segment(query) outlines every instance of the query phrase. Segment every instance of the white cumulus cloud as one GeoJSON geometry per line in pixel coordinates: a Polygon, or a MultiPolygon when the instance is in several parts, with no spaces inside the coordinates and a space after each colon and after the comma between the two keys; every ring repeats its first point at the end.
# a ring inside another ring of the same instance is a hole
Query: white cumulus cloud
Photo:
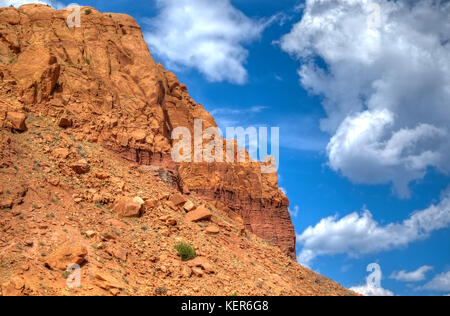
{"type": "Polygon", "coordinates": [[[214,82],[223,81],[228,81],[233,83],[242,84],[247,81],[247,71],[244,66],[249,53],[245,45],[259,38],[262,32],[271,21],[256,20],[248,17],[232,5],[229,0],[157,0],[159,13],[155,18],[148,20],[148,31],[144,34],[152,52],[163,58],[169,68],[186,67],[196,69],[202,73],[209,80],[214,82]]]}
{"type": "Polygon", "coordinates": [[[375,220],[369,210],[365,210],[361,213],[356,212],[341,218],[334,216],[322,219],[316,226],[310,226],[301,234],[296,237],[301,251],[298,256],[299,262],[305,265],[310,265],[317,256],[346,254],[352,257],[357,257],[361,255],[377,253],[407,246],[413,242],[423,240],[429,237],[432,232],[449,227],[450,223],[450,190],[447,190],[443,195],[440,203],[413,213],[401,223],[393,223],[383,226],[375,220]]]}
{"type": "Polygon", "coordinates": [[[368,0],[306,0],[303,17],[280,42],[281,48],[296,58],[301,62],[299,73],[301,84],[312,93],[323,97],[323,104],[328,117],[321,122],[322,130],[332,135],[328,148],[330,166],[356,183],[380,184],[393,183],[394,190],[401,198],[410,196],[408,185],[413,180],[422,179],[430,166],[446,174],[450,173],[450,75],[450,1],[421,0],[415,1],[400,0],[396,1],[380,0],[375,2],[368,0]]]}
{"type": "Polygon", "coordinates": [[[391,297],[389,296],[394,296],[394,293],[392,291],[385,289],[381,287],[376,287],[370,284],[365,284],[367,285],[357,286],[351,287],[350,290],[362,295],[367,296],[386,296],[391,297]]]}
{"type": "Polygon", "coordinates": [[[446,292],[450,291],[450,270],[449,272],[443,273],[438,275],[431,281],[424,286],[424,289],[434,291],[442,292],[446,292]]]}
{"type": "Polygon", "coordinates": [[[433,270],[433,267],[429,266],[423,266],[416,270],[417,271],[408,272],[404,270],[396,272],[395,272],[389,277],[392,279],[403,282],[419,282],[425,280],[427,272],[433,270]]]}

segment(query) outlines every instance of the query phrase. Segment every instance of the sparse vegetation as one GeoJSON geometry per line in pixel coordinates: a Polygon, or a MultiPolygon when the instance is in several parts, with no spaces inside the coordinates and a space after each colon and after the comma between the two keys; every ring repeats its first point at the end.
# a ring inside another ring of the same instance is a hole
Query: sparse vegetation
{"type": "Polygon", "coordinates": [[[16,56],[12,56],[9,61],[9,64],[13,64],[17,62],[18,61],[18,57],[16,56]]]}
{"type": "Polygon", "coordinates": [[[92,11],[91,9],[87,9],[83,12],[85,12],[85,15],[89,15],[93,12],[92,11]]]}
{"type": "Polygon", "coordinates": [[[180,242],[176,244],[175,249],[177,250],[178,254],[183,261],[188,261],[193,259],[196,257],[196,253],[194,248],[188,244],[180,242]]]}

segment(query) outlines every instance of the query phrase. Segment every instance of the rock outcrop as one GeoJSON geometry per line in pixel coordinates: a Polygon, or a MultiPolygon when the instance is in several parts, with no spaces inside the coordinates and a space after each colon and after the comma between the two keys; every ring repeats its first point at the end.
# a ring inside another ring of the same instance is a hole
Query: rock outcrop
{"type": "MultiPolygon", "coordinates": [[[[42,5],[24,5],[18,9],[12,8],[0,8],[0,117],[10,121],[16,130],[25,130],[25,113],[48,118],[54,121],[55,125],[68,130],[75,139],[99,144],[128,160],[143,165],[161,168],[169,181],[182,193],[195,193],[216,204],[242,217],[248,230],[280,246],[283,251],[291,257],[295,257],[295,235],[288,211],[289,201],[279,189],[276,174],[261,175],[259,163],[175,163],[171,157],[172,142],[171,133],[176,127],[186,127],[193,131],[194,119],[202,119],[204,129],[217,126],[214,118],[190,97],[186,86],[180,83],[174,74],[168,71],[154,61],[143,38],[141,30],[133,18],[122,14],[101,13],[92,8],[82,8],[80,28],[69,28],[66,23],[69,11],[61,10],[57,11],[42,5]],[[90,10],[88,15],[84,10],[90,10]]],[[[80,173],[89,172],[85,163],[82,168],[76,167],[80,173]]]]}

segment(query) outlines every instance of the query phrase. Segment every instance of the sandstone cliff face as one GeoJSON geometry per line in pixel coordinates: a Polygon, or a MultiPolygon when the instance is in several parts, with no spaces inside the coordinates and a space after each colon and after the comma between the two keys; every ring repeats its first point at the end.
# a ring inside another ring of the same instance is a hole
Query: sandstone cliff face
{"type": "Polygon", "coordinates": [[[20,9],[0,8],[0,118],[3,125],[10,112],[27,113],[53,119],[56,124],[73,128],[73,138],[100,144],[127,159],[142,165],[161,166],[170,174],[177,189],[185,193],[193,192],[241,216],[249,230],[281,247],[283,251],[291,257],[295,257],[295,235],[288,211],[289,201],[278,188],[277,175],[261,175],[259,163],[189,163],[175,164],[171,158],[171,131],[178,126],[193,128],[194,119],[203,119],[203,128],[216,127],[215,119],[189,96],[186,86],[180,83],[174,74],[166,70],[154,61],[142,36],[140,28],[132,18],[126,15],[101,13],[92,8],[90,14],[81,13],[81,28],[68,28],[65,20],[70,13],[63,10],[57,11],[43,5],[24,5],[20,9]]]}

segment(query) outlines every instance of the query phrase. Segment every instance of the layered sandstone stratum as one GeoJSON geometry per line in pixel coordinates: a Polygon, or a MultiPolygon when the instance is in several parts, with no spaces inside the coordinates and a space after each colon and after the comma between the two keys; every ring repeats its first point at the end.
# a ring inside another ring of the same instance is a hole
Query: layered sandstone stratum
{"type": "Polygon", "coordinates": [[[43,295],[59,294],[166,295],[255,295],[339,295],[352,294],[331,281],[319,276],[295,263],[295,234],[288,210],[289,201],[279,189],[276,174],[261,174],[261,163],[175,163],[172,159],[172,131],[179,126],[193,129],[195,119],[202,119],[204,129],[217,126],[214,118],[190,97],[185,86],[175,76],[153,60],[138,25],[128,15],[101,13],[92,8],[82,8],[80,28],[69,28],[65,22],[70,12],[63,10],[57,11],[43,5],[26,5],[19,8],[1,8],[0,13],[0,280],[3,295],[16,294],[43,295]],[[83,287],[68,291],[62,272],[69,263],[81,263],[83,287]],[[173,245],[180,241],[190,244],[197,250],[197,258],[184,264],[178,257],[173,245]]]}

